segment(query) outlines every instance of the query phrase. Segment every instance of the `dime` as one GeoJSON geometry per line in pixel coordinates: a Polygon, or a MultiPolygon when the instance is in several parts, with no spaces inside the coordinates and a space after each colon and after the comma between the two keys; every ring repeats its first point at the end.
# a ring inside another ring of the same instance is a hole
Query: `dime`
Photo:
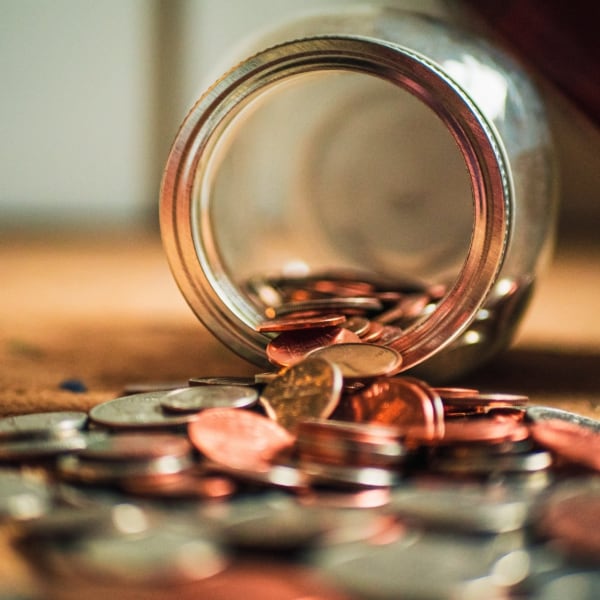
{"type": "Polygon", "coordinates": [[[262,333],[275,333],[294,330],[336,326],[343,324],[346,320],[345,315],[335,314],[324,314],[322,315],[317,313],[313,316],[301,317],[296,318],[290,317],[274,318],[261,323],[255,328],[262,333]]]}
{"type": "Polygon", "coordinates": [[[92,421],[97,424],[120,429],[157,428],[166,428],[184,425],[195,418],[197,414],[174,414],[165,412],[160,404],[168,392],[164,391],[158,391],[121,397],[95,406],[90,411],[89,416],[92,421]]]}
{"type": "Polygon", "coordinates": [[[595,419],[557,408],[544,406],[529,406],[526,410],[526,419],[533,422],[549,420],[559,420],[580,425],[592,431],[600,433],[600,421],[595,419]]]}
{"type": "Polygon", "coordinates": [[[321,328],[284,332],[268,343],[266,350],[267,357],[271,363],[280,366],[290,366],[305,358],[310,352],[321,347],[350,342],[360,342],[360,338],[349,330],[339,327],[326,327],[321,328]]]}
{"type": "Polygon", "coordinates": [[[345,379],[360,379],[371,378],[394,373],[400,369],[402,362],[402,357],[396,350],[374,344],[360,343],[344,343],[327,346],[317,349],[310,353],[310,357],[318,357],[323,358],[339,366],[345,379]]]}
{"type": "Polygon", "coordinates": [[[342,388],[343,379],[339,367],[323,359],[317,358],[308,358],[288,368],[276,378],[266,385],[260,396],[260,401],[269,416],[285,428],[293,431],[300,420],[311,417],[318,417],[325,418],[331,415],[339,400],[342,388]]]}
{"type": "Polygon", "coordinates": [[[189,424],[188,429],[189,437],[196,448],[212,461],[234,468],[246,468],[258,470],[267,470],[274,457],[294,444],[294,437],[285,429],[270,419],[243,409],[224,409],[214,408],[200,412],[197,419],[189,424]]]}
{"type": "Polygon", "coordinates": [[[252,387],[246,386],[224,385],[201,385],[193,387],[179,389],[170,392],[160,400],[162,408],[170,412],[196,412],[209,408],[242,408],[252,406],[258,400],[258,391],[252,387]]]}

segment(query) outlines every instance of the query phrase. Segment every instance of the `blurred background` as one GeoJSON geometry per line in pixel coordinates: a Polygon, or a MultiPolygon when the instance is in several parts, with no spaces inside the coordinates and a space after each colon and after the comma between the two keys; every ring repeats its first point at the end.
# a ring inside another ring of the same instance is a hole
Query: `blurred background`
{"type": "MultiPolygon", "coordinates": [[[[189,108],[241,39],[272,23],[325,4],[320,0],[107,0],[0,0],[0,229],[4,231],[122,228],[139,227],[157,229],[157,201],[161,174],[173,136],[189,108]]],[[[584,25],[599,22],[592,13],[599,9],[584,2],[586,11],[570,23],[562,19],[561,9],[576,13],[567,2],[501,1],[445,2],[441,0],[395,0],[398,5],[473,23],[484,31],[500,36],[532,66],[546,97],[559,152],[562,177],[561,237],[581,233],[600,222],[600,134],[597,126],[598,108],[588,101],[598,76],[585,71],[597,66],[598,48],[591,48],[584,25]],[[563,80],[546,67],[557,64],[571,79],[563,80]],[[577,82],[588,81],[588,89],[577,89],[577,82]]],[[[354,0],[328,0],[330,6],[349,4],[354,0]]]]}

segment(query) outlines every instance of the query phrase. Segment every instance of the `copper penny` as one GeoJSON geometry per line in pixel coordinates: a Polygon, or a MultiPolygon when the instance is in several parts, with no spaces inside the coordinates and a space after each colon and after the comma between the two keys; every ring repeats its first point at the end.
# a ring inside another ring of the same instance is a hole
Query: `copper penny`
{"type": "Polygon", "coordinates": [[[443,407],[440,399],[428,386],[412,378],[405,377],[401,378],[378,378],[370,385],[349,397],[349,409],[352,413],[354,421],[393,425],[399,428],[402,435],[408,438],[433,440],[441,438],[444,430],[443,407]]]}
{"type": "Polygon", "coordinates": [[[558,419],[544,419],[530,425],[531,434],[537,443],[570,462],[585,466],[600,472],[600,433],[579,424],[558,419]]]}
{"type": "Polygon", "coordinates": [[[353,316],[346,320],[343,326],[353,332],[359,336],[362,336],[369,328],[371,322],[368,318],[360,316],[353,316]]]}
{"type": "Polygon", "coordinates": [[[343,311],[357,309],[364,311],[376,311],[381,310],[382,304],[377,298],[357,296],[343,297],[320,298],[308,300],[301,302],[291,302],[275,307],[275,316],[278,317],[288,314],[300,311],[314,310],[327,311],[343,311]]]}
{"type": "Polygon", "coordinates": [[[374,344],[358,342],[338,344],[320,348],[310,353],[310,357],[317,357],[324,358],[339,366],[344,377],[348,379],[358,379],[371,378],[394,373],[400,369],[402,362],[402,356],[394,349],[374,344]]]}
{"type": "Polygon", "coordinates": [[[292,331],[300,329],[309,329],[313,328],[337,326],[343,324],[346,320],[345,315],[335,314],[317,314],[312,316],[300,317],[295,318],[289,317],[284,317],[267,320],[259,324],[256,329],[262,333],[276,333],[286,331],[292,331]]]}
{"type": "Polygon", "coordinates": [[[280,366],[290,366],[305,358],[312,351],[322,347],[351,342],[360,343],[360,338],[352,332],[342,327],[324,327],[322,328],[310,329],[295,331],[283,332],[277,337],[269,342],[266,348],[267,357],[271,363],[280,366]]]}
{"type": "Polygon", "coordinates": [[[528,404],[529,400],[528,396],[511,394],[486,394],[478,393],[474,394],[469,391],[462,395],[457,391],[449,395],[446,390],[444,399],[446,405],[453,408],[474,409],[480,412],[484,412],[492,409],[503,408],[523,408],[528,404]]]}
{"type": "Polygon", "coordinates": [[[260,396],[260,402],[264,407],[268,415],[286,429],[293,431],[300,420],[311,417],[326,418],[330,416],[337,405],[341,394],[343,380],[341,370],[334,364],[319,358],[308,358],[288,368],[277,377],[267,384],[260,396]]]}
{"type": "Polygon", "coordinates": [[[241,409],[224,409],[217,408],[206,410],[199,414],[198,418],[188,426],[188,434],[194,446],[208,458],[213,461],[234,468],[267,468],[271,460],[282,451],[291,447],[294,442],[294,437],[278,424],[264,416],[241,409]]]}

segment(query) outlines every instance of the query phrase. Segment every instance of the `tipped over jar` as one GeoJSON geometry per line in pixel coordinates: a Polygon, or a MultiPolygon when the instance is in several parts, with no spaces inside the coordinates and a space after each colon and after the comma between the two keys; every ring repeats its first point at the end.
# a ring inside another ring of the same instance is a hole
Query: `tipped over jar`
{"type": "Polygon", "coordinates": [[[513,59],[477,36],[433,18],[378,5],[357,7],[298,18],[253,40],[253,48],[202,95],[181,125],[166,165],[161,192],[160,220],[163,242],[173,274],[187,302],[206,327],[234,351],[262,368],[270,364],[265,350],[273,334],[259,330],[266,317],[290,311],[290,303],[320,300],[321,311],[365,318],[398,328],[398,334],[387,343],[402,355],[402,368],[441,381],[456,377],[490,359],[510,343],[550,247],[556,216],[555,170],[550,136],[542,102],[525,72],[513,59]],[[378,298],[379,308],[332,309],[341,298],[378,298]]]}

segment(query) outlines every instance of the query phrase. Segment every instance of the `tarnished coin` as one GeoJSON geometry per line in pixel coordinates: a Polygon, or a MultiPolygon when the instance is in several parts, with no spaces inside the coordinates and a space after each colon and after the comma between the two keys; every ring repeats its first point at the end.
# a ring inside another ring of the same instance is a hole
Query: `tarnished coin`
{"type": "Polygon", "coordinates": [[[166,428],[184,425],[196,418],[196,413],[176,414],[165,412],[160,404],[168,392],[164,391],[158,391],[121,397],[95,406],[90,410],[89,417],[94,423],[108,427],[124,429],[153,428],[166,428]]]}
{"type": "Polygon", "coordinates": [[[337,405],[342,389],[343,379],[339,367],[323,359],[317,358],[308,358],[288,368],[276,378],[266,385],[260,396],[260,401],[269,416],[285,428],[293,431],[301,420],[307,418],[326,418],[330,416],[337,405]]]}
{"type": "Polygon", "coordinates": [[[257,331],[264,333],[276,333],[286,331],[293,331],[301,329],[310,329],[315,328],[337,326],[343,324],[346,320],[346,316],[339,314],[317,314],[313,316],[299,317],[284,317],[276,318],[264,321],[257,326],[257,331]]]}
{"type": "Polygon", "coordinates": [[[600,472],[600,432],[576,422],[571,422],[560,419],[542,419],[530,425],[531,435],[538,444],[551,451],[558,456],[570,462],[587,467],[600,472]]]}
{"type": "Polygon", "coordinates": [[[285,429],[270,419],[243,409],[216,409],[206,409],[200,413],[195,421],[189,424],[188,429],[189,436],[194,446],[208,458],[214,462],[235,468],[268,469],[270,463],[278,454],[292,446],[294,442],[293,436],[285,429]]]}
{"type": "Polygon", "coordinates": [[[223,385],[200,385],[171,391],[161,399],[161,407],[170,412],[196,412],[209,408],[242,408],[252,406],[258,399],[258,392],[255,388],[247,386],[223,385]]]}
{"type": "Polygon", "coordinates": [[[88,418],[86,412],[76,411],[55,411],[47,412],[26,414],[7,417],[0,419],[0,441],[5,440],[12,440],[35,437],[48,437],[57,436],[64,432],[69,433],[75,430],[80,430],[84,428],[88,418]]]}
{"type": "Polygon", "coordinates": [[[360,338],[355,334],[347,329],[340,327],[324,327],[322,328],[284,332],[269,342],[266,348],[267,357],[270,362],[279,366],[290,366],[304,359],[311,352],[322,347],[351,342],[360,343],[360,338]]]}
{"type": "Polygon", "coordinates": [[[345,379],[364,379],[393,374],[400,369],[402,362],[402,357],[396,350],[374,344],[362,343],[346,343],[332,345],[314,350],[309,356],[323,358],[339,366],[345,379]]]}

